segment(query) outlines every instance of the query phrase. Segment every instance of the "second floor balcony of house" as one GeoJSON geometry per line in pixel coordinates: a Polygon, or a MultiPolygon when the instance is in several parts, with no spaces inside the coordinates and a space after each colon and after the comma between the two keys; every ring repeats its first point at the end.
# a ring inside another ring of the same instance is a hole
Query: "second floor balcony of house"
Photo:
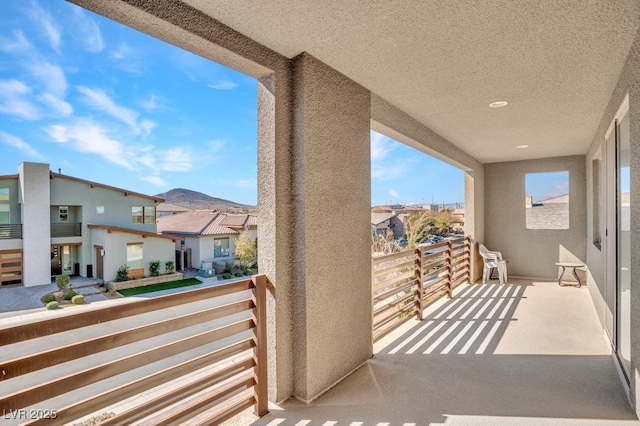
{"type": "Polygon", "coordinates": [[[76,237],[82,236],[82,223],[51,223],[51,238],[76,237]]]}

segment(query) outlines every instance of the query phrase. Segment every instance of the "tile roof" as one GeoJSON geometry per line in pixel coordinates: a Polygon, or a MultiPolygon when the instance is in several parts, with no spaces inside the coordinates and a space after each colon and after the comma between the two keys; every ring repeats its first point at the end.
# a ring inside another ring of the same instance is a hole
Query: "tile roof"
{"type": "Polygon", "coordinates": [[[397,214],[393,213],[382,213],[372,212],[371,215],[371,224],[376,225],[377,225],[387,220],[397,216],[397,214]]]}
{"type": "Polygon", "coordinates": [[[253,215],[231,215],[217,211],[189,211],[168,216],[163,216],[158,218],[157,223],[158,232],[167,234],[202,235],[200,236],[237,234],[240,232],[232,227],[252,226],[257,224],[257,218],[253,215]]]}

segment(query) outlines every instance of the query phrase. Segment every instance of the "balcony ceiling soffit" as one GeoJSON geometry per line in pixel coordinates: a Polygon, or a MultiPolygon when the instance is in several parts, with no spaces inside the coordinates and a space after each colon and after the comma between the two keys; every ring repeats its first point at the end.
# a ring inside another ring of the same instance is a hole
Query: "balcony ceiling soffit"
{"type": "Polygon", "coordinates": [[[640,24],[640,3],[636,0],[547,0],[539,1],[485,0],[478,2],[444,2],[437,0],[413,2],[330,0],[320,2],[308,0],[236,1],[184,0],[185,2],[290,59],[305,50],[409,114],[482,162],[505,161],[586,153],[609,100],[640,24]],[[507,108],[491,109],[488,104],[500,100],[509,101],[507,108]],[[518,150],[515,146],[528,144],[530,149],[518,150]]]}

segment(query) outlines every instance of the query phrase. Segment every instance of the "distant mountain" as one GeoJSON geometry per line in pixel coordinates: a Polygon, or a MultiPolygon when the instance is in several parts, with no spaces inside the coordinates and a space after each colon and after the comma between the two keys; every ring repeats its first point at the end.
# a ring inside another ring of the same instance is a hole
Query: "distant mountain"
{"type": "Polygon", "coordinates": [[[220,198],[212,197],[203,193],[181,188],[176,188],[164,193],[158,194],[155,196],[165,199],[167,203],[171,203],[192,209],[203,209],[229,211],[230,210],[250,210],[255,209],[255,206],[247,205],[220,198]]]}

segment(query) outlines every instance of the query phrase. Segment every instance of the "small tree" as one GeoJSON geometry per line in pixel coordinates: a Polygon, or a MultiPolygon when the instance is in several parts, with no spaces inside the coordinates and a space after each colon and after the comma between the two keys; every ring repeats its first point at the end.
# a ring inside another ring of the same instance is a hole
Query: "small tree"
{"type": "Polygon", "coordinates": [[[129,267],[125,264],[123,264],[117,271],[115,279],[116,282],[123,282],[128,280],[129,279],[128,275],[128,271],[129,267]]]}
{"type": "Polygon", "coordinates": [[[59,290],[63,292],[66,290],[70,282],[70,277],[66,275],[58,275],[56,278],[56,284],[59,290]]]}
{"type": "Polygon", "coordinates": [[[165,270],[166,274],[173,274],[175,271],[175,265],[173,261],[166,261],[165,264],[165,270]]]}
{"type": "Polygon", "coordinates": [[[235,249],[234,253],[237,258],[243,266],[247,267],[257,262],[257,250],[256,241],[251,239],[248,232],[250,231],[246,230],[241,233],[239,237],[235,239],[235,249]]]}

